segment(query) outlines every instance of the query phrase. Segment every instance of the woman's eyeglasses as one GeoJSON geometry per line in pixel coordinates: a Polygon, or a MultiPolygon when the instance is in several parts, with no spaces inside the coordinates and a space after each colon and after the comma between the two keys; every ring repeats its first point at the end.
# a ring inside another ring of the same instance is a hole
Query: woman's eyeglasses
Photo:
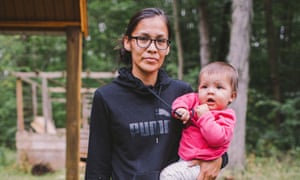
{"type": "Polygon", "coordinates": [[[130,39],[135,39],[137,44],[140,48],[147,48],[152,44],[150,43],[154,42],[155,46],[158,50],[166,50],[169,46],[171,42],[170,40],[166,39],[152,39],[148,37],[142,36],[129,36],[130,39]]]}

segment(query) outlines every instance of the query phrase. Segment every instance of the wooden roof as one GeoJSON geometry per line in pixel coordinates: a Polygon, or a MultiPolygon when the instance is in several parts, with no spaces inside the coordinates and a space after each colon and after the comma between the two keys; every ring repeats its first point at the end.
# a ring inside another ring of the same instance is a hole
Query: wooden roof
{"type": "Polygon", "coordinates": [[[1,0],[0,11],[0,33],[10,33],[18,31],[25,32],[45,32],[49,33],[60,32],[64,32],[67,27],[79,27],[86,37],[88,33],[87,16],[87,10],[86,0],[1,0]]]}

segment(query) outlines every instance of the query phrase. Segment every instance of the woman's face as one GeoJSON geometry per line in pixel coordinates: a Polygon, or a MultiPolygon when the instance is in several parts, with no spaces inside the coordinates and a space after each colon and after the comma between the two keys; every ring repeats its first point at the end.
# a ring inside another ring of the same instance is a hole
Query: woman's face
{"type": "MultiPolygon", "coordinates": [[[[157,73],[160,68],[164,62],[165,56],[168,55],[170,47],[169,46],[164,50],[157,49],[155,45],[156,42],[152,41],[148,47],[140,47],[137,43],[137,39],[125,37],[124,42],[124,46],[126,50],[131,52],[132,60],[132,72],[136,77],[144,76],[148,74],[157,73]]],[[[131,37],[148,38],[153,40],[162,39],[168,39],[168,31],[167,26],[163,18],[164,17],[156,16],[155,17],[149,18],[144,19],[139,22],[134,30],[131,35],[131,37]]]]}

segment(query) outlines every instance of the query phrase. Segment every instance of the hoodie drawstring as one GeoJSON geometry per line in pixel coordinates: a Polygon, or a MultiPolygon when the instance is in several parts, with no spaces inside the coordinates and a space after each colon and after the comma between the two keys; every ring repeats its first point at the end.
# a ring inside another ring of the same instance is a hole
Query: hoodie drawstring
{"type": "Polygon", "coordinates": [[[182,115],[173,110],[170,104],[169,104],[157,94],[154,90],[149,87],[148,88],[149,92],[151,92],[151,94],[152,94],[164,104],[170,109],[172,113],[175,113],[178,117],[182,117],[180,116],[182,115]]]}

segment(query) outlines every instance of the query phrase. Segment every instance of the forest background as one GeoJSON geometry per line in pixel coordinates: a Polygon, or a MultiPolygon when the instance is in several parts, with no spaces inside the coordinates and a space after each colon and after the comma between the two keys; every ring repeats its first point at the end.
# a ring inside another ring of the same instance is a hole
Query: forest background
{"type": "MultiPolygon", "coordinates": [[[[253,156],[263,157],[274,156],[279,157],[283,154],[289,154],[298,159],[300,158],[300,78],[300,55],[299,51],[300,47],[300,4],[295,1],[274,1],[265,0],[261,1],[253,1],[253,14],[251,25],[249,64],[249,83],[246,120],[246,148],[247,156],[253,156]]],[[[15,149],[16,116],[15,77],[11,76],[11,72],[18,71],[28,72],[33,71],[66,71],[66,37],[61,36],[7,35],[0,35],[0,147],[15,149]]],[[[173,0],[136,1],[130,0],[94,0],[88,2],[89,36],[83,40],[83,71],[115,71],[119,68],[118,59],[118,53],[116,49],[131,15],[138,10],[145,7],[159,7],[164,9],[174,23],[173,10],[173,0]]],[[[198,73],[201,67],[199,35],[199,2],[206,2],[207,16],[205,17],[209,27],[210,53],[210,61],[219,60],[226,60],[229,48],[232,0],[215,1],[179,0],[177,6],[179,28],[183,60],[182,79],[192,84],[196,89],[198,73]]],[[[178,70],[178,55],[179,47],[173,37],[171,45],[172,49],[164,67],[173,78],[181,77],[178,70]]],[[[55,123],[57,127],[65,127],[65,111],[62,104],[54,104],[53,109],[55,123]]],[[[29,98],[26,103],[25,95],[25,121],[29,127],[31,120],[30,114],[32,110],[29,98]]],[[[83,86],[92,87],[104,85],[107,81],[88,82],[83,82],[83,86]]]]}

